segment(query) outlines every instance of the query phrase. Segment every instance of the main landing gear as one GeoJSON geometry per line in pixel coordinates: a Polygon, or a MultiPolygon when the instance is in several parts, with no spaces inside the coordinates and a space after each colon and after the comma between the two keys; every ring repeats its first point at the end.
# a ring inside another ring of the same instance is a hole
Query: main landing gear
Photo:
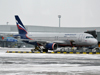
{"type": "Polygon", "coordinates": [[[38,52],[46,52],[47,54],[48,50],[49,49],[44,49],[44,48],[39,46],[35,46],[35,49],[31,49],[31,51],[32,53],[40,51],[38,52]]]}
{"type": "Polygon", "coordinates": [[[32,53],[38,51],[39,49],[40,48],[36,46],[35,49],[31,49],[31,51],[32,53]]]}
{"type": "Polygon", "coordinates": [[[48,49],[42,49],[44,50],[42,51],[47,53],[48,51],[48,49]]]}

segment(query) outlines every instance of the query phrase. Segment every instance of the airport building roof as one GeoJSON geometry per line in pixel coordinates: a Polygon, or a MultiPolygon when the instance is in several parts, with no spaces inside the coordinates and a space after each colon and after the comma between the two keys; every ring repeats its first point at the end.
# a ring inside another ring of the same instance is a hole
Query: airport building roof
{"type": "MultiPolygon", "coordinates": [[[[87,31],[96,30],[98,32],[100,32],[100,27],[54,27],[40,26],[35,26],[29,25],[25,25],[26,28],[28,32],[59,32],[63,33],[61,32],[68,33],[79,33],[87,31]]],[[[0,25],[0,32],[18,32],[17,27],[16,25],[0,25]]]]}
{"type": "MultiPolygon", "coordinates": [[[[47,26],[32,26],[32,25],[25,25],[25,26],[28,32],[60,32],[60,33],[82,33],[86,31],[92,31],[92,30],[96,30],[97,31],[97,40],[100,41],[100,27],[47,27],[47,26]]],[[[0,32],[2,32],[8,35],[9,34],[9,32],[12,32],[13,35],[13,32],[17,32],[18,33],[18,30],[16,25],[0,25],[0,32]],[[8,33],[5,33],[5,32],[8,32],[8,33]]],[[[10,33],[11,34],[11,33],[10,33]]]]}

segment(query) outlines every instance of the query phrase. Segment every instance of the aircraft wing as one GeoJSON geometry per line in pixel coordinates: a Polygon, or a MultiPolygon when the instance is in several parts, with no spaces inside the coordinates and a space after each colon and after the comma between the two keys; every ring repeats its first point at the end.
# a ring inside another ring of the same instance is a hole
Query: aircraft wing
{"type": "Polygon", "coordinates": [[[20,39],[23,41],[36,42],[40,44],[43,43],[53,43],[60,44],[64,44],[71,45],[72,40],[68,40],[56,41],[52,41],[40,40],[34,40],[24,39],[20,39]]]}
{"type": "Polygon", "coordinates": [[[18,39],[22,41],[23,41],[36,42],[39,44],[50,43],[62,44],[69,45],[73,45],[74,41],[72,40],[64,40],[58,41],[60,40],[56,41],[52,41],[42,40],[36,40],[24,39],[18,39]]]}

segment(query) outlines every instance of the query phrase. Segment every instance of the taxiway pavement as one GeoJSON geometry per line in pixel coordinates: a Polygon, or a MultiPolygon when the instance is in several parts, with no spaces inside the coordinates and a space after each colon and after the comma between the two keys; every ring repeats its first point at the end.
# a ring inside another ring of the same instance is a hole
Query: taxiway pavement
{"type": "MultiPolygon", "coordinates": [[[[0,75],[100,75],[100,56],[99,54],[95,55],[97,54],[46,54],[41,53],[37,54],[38,53],[31,54],[25,53],[21,54],[23,53],[4,53],[9,49],[1,49],[0,52],[0,75]]],[[[16,49],[17,51],[21,49],[16,49]]],[[[20,50],[24,50],[26,49],[22,49],[20,50]]],[[[27,48],[26,52],[28,50],[27,48]]]]}

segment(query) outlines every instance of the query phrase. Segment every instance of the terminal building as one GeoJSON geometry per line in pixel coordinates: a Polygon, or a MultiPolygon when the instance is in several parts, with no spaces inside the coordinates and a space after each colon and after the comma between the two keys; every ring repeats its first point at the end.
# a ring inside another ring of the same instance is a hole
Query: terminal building
{"type": "MultiPolygon", "coordinates": [[[[51,33],[51,32],[55,33],[59,32],[57,33],[83,33],[87,31],[91,31],[95,30],[96,32],[97,37],[96,37],[99,43],[100,41],[100,27],[52,27],[42,26],[38,26],[32,25],[34,26],[30,25],[32,26],[28,25],[25,25],[26,28],[29,33],[36,32],[46,32],[51,33]]],[[[9,36],[13,34],[18,34],[18,30],[16,25],[0,25],[0,34],[9,36]]],[[[4,47],[8,47],[10,44],[10,48],[11,47],[15,47],[15,43],[9,42],[11,43],[9,44],[10,43],[6,43],[10,41],[4,40],[3,42],[1,38],[1,42],[3,43],[0,43],[0,46],[4,47]]],[[[18,47],[22,45],[23,44],[28,46],[26,47],[33,47],[22,42],[19,42],[18,40],[17,45],[18,47]]]]}

